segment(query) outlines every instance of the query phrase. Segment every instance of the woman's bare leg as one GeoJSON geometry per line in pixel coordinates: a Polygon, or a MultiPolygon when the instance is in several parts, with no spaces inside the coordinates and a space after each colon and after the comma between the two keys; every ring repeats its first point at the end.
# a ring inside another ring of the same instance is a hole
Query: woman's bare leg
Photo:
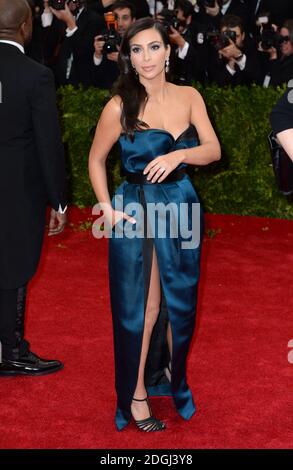
{"type": "Polygon", "coordinates": [[[172,352],[172,333],[170,321],[168,322],[167,331],[167,342],[170,355],[170,360],[168,366],[165,370],[166,375],[169,381],[171,381],[171,370],[172,352]]]}
{"type": "MultiPolygon", "coordinates": [[[[151,338],[152,332],[160,311],[161,296],[160,277],[156,253],[153,247],[150,281],[145,316],[145,320],[140,361],[137,384],[134,394],[134,397],[138,399],[144,399],[147,395],[146,389],[144,381],[145,366],[151,338]]],[[[146,402],[138,402],[132,401],[131,410],[135,420],[145,419],[149,417],[149,409],[146,402]]]]}

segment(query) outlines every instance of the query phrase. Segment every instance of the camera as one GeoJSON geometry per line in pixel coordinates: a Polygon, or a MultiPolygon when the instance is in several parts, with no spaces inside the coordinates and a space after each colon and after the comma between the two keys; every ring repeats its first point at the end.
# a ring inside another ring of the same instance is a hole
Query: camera
{"type": "Polygon", "coordinates": [[[108,54],[113,52],[117,52],[117,46],[119,46],[121,42],[121,38],[117,31],[115,30],[107,30],[100,36],[102,36],[101,40],[105,41],[105,43],[103,47],[103,51],[101,51],[105,54],[108,54]]]}
{"type": "Polygon", "coordinates": [[[65,8],[66,0],[49,0],[49,6],[55,9],[56,10],[64,10],[65,8]]]}
{"type": "Polygon", "coordinates": [[[227,30],[221,33],[222,32],[210,32],[206,33],[207,39],[212,46],[218,51],[230,45],[230,40],[232,40],[235,44],[236,42],[236,38],[237,36],[235,31],[227,29],[227,30]]]}
{"type": "Polygon", "coordinates": [[[117,22],[113,13],[114,12],[108,12],[104,14],[104,15],[107,27],[107,29],[103,32],[102,33],[102,40],[106,42],[105,43],[103,47],[103,52],[104,54],[108,54],[113,52],[117,52],[117,46],[119,46],[121,42],[121,37],[117,31],[117,22]]]}
{"type": "Polygon", "coordinates": [[[281,38],[278,32],[276,32],[272,26],[267,27],[269,28],[264,28],[262,32],[259,37],[259,40],[261,48],[265,51],[266,51],[273,47],[273,48],[277,48],[279,46],[281,38]]]}
{"type": "Polygon", "coordinates": [[[164,18],[161,21],[163,26],[166,30],[168,34],[172,32],[171,30],[171,26],[175,29],[177,30],[181,23],[179,19],[177,18],[176,11],[174,10],[170,10],[166,8],[164,8],[160,13],[159,15],[164,18]]]}

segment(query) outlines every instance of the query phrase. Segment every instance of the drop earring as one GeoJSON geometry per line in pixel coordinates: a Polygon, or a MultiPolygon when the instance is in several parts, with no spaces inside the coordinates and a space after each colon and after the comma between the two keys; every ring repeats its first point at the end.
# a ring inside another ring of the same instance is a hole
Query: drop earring
{"type": "Polygon", "coordinates": [[[169,58],[167,58],[165,64],[165,72],[168,73],[169,71],[169,58]]]}

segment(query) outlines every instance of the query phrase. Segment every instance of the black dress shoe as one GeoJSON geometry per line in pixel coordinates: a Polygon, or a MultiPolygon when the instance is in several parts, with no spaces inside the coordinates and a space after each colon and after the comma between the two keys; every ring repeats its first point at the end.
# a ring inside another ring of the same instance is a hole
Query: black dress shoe
{"type": "Polygon", "coordinates": [[[18,360],[14,360],[2,359],[2,362],[0,364],[0,376],[8,376],[23,375],[38,376],[53,373],[64,368],[63,364],[57,360],[50,360],[39,358],[37,355],[30,351],[27,352],[27,353],[21,356],[18,360]]]}

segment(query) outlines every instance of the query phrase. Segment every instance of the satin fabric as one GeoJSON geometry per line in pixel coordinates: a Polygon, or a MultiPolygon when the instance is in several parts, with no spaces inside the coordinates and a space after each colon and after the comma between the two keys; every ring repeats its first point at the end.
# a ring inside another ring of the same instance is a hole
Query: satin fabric
{"type": "MultiPolygon", "coordinates": [[[[109,243],[109,273],[111,305],[113,322],[115,365],[115,383],[117,395],[116,426],[120,430],[127,425],[131,417],[130,407],[137,381],[144,325],[144,318],[149,286],[152,253],[153,247],[156,251],[160,275],[162,298],[160,314],[152,336],[145,376],[148,395],[172,396],[179,414],[187,420],[195,413],[195,406],[191,392],[186,381],[186,360],[191,339],[194,331],[200,256],[200,237],[196,248],[182,249],[182,239],[180,232],[176,238],[167,235],[164,239],[158,236],[158,225],[150,223],[146,210],[142,213],[128,213],[136,218],[136,228],[144,221],[144,231],[149,226],[153,238],[129,238],[122,233],[123,228],[126,234],[132,230],[130,223],[124,220],[115,225],[109,243]],[[170,358],[166,338],[166,329],[169,320],[172,333],[172,343],[171,383],[167,380],[164,370],[170,358]]],[[[191,125],[176,139],[166,130],[149,128],[141,131],[135,131],[134,142],[124,135],[120,135],[121,159],[122,172],[141,172],[152,159],[179,149],[196,147],[199,143],[195,127],[191,125]]],[[[132,202],[138,202],[146,209],[146,203],[175,203],[177,208],[183,201],[191,208],[191,203],[199,203],[199,199],[187,173],[180,181],[162,184],[131,184],[125,181],[117,189],[112,200],[113,207],[118,210],[124,210],[125,206],[132,202]],[[117,196],[123,197],[123,208],[117,203],[117,196]]],[[[202,233],[202,213],[199,219],[192,222],[201,224],[200,233],[202,233]]],[[[189,209],[187,223],[191,225],[192,213],[189,209]]],[[[169,227],[174,222],[171,215],[169,219],[169,227]]],[[[181,164],[176,168],[184,168],[187,164],[181,164]]]]}

